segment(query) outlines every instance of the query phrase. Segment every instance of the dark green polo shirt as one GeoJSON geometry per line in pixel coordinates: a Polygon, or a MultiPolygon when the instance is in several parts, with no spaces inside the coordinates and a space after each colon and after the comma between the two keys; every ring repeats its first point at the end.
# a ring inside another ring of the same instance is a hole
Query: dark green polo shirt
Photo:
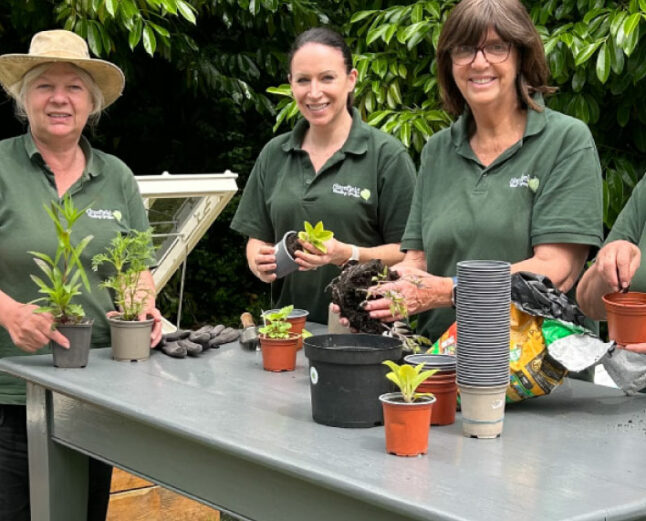
{"type": "MultiPolygon", "coordinates": [[[[403,145],[394,138],[362,122],[358,111],[354,110],[351,131],[345,144],[326,163],[317,174],[314,170],[308,154],[300,147],[309,124],[304,119],[298,122],[293,131],[274,138],[263,148],[249,177],[231,227],[242,234],[274,244],[289,230],[302,230],[305,219],[314,224],[321,220],[327,229],[332,230],[339,241],[367,247],[388,243],[400,242],[410,207],[415,175],[414,166],[403,145]]],[[[339,272],[339,267],[328,265],[314,271],[296,272],[274,283],[271,291],[277,306],[292,304],[296,307],[310,310],[310,320],[326,324],[329,294],[324,294],[324,289],[339,272]]]]}
{"type": "Polygon", "coordinates": [[[642,292],[646,292],[646,183],[646,176],[636,185],[628,201],[622,210],[616,221],[605,242],[606,244],[612,241],[619,240],[625,240],[637,245],[642,253],[642,261],[633,278],[630,285],[631,290],[642,292]]]}
{"type": "MultiPolygon", "coordinates": [[[[578,120],[546,108],[541,113],[529,109],[524,137],[504,152],[487,168],[481,164],[470,147],[468,130],[472,117],[467,112],[450,127],[432,136],[424,148],[410,216],[402,242],[402,249],[423,250],[426,254],[428,271],[438,276],[455,276],[457,261],[479,259],[503,260],[513,263],[532,257],[534,246],[547,243],[569,243],[599,246],[603,238],[601,169],[594,141],[587,126],[578,120]]],[[[439,309],[419,316],[418,330],[433,339],[441,335],[455,319],[454,309],[439,309]]]]}
{"type": "MultiPolygon", "coordinates": [[[[0,141],[0,289],[19,302],[26,303],[40,297],[35,284],[30,278],[30,273],[43,276],[30,255],[29,250],[44,252],[53,257],[56,249],[55,228],[42,206],[53,200],[60,201],[56,190],[53,174],[38,151],[30,134],[0,141]]],[[[115,308],[107,290],[98,287],[99,282],[107,275],[107,267],[98,272],[91,271],[91,259],[96,253],[102,252],[116,234],[133,229],[144,230],[148,227],[148,220],[134,176],[128,167],[118,158],[93,149],[83,137],[81,143],[87,165],[81,177],[69,190],[77,208],[89,207],[73,228],[72,239],[78,241],[90,233],[94,237],[82,254],[82,261],[92,288],[91,294],[83,293],[76,302],[84,307],[86,315],[94,319],[92,347],[110,346],[110,335],[105,312],[115,308]]],[[[0,403],[25,404],[25,383],[0,372],[0,403]]],[[[0,357],[29,354],[14,346],[7,331],[0,327],[0,357]]],[[[41,353],[48,352],[46,347],[41,353]]]]}

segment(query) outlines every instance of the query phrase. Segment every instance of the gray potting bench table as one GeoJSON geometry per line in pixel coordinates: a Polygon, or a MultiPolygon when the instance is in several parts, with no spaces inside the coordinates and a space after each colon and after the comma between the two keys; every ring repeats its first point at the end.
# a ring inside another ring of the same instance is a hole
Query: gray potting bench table
{"type": "Polygon", "coordinates": [[[8,358],[0,361],[0,369],[28,380],[28,420],[33,521],[82,521],[86,484],[83,471],[89,454],[194,498],[254,520],[265,521],[532,520],[601,520],[644,519],[646,515],[646,396],[626,397],[619,391],[569,379],[551,395],[507,408],[503,436],[495,441],[463,438],[459,415],[455,425],[431,428],[429,454],[418,458],[399,458],[385,453],[383,428],[345,429],[322,426],[311,421],[307,361],[300,353],[295,373],[269,373],[262,370],[260,352],[243,352],[236,342],[211,351],[198,358],[172,359],[156,351],[148,362],[112,362],[108,348],[93,351],[86,369],[56,369],[48,355],[8,358]]]}

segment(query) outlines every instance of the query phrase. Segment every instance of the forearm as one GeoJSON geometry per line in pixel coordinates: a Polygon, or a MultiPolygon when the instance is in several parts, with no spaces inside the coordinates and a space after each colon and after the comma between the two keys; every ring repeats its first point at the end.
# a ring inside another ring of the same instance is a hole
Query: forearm
{"type": "Polygon", "coordinates": [[[11,315],[17,306],[21,305],[20,304],[4,292],[0,290],[0,326],[7,328],[7,320],[11,315]]]}
{"type": "MultiPolygon", "coordinates": [[[[389,266],[401,262],[404,258],[404,253],[400,251],[400,243],[390,243],[372,247],[358,247],[359,255],[358,263],[363,263],[368,262],[373,259],[379,259],[385,264],[389,266]]],[[[345,260],[349,259],[352,253],[352,246],[349,244],[342,244],[342,248],[345,254],[344,256],[345,260]]]]}
{"type": "Polygon", "coordinates": [[[583,269],[589,249],[588,245],[572,244],[555,244],[551,245],[540,245],[535,247],[533,256],[525,260],[512,264],[511,269],[512,273],[526,271],[547,276],[560,291],[567,292],[572,288],[578,279],[583,269]]]}
{"type": "Polygon", "coordinates": [[[596,265],[592,265],[583,276],[577,288],[576,298],[579,306],[585,315],[595,320],[606,320],[606,311],[602,300],[602,296],[612,292],[613,288],[607,283],[596,268],[596,265]]]}

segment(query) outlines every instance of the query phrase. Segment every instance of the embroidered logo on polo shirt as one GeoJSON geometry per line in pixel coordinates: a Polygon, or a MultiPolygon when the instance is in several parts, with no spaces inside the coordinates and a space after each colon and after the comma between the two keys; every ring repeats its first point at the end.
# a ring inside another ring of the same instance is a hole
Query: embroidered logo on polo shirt
{"type": "Polygon", "coordinates": [[[96,210],[89,208],[86,210],[86,214],[90,219],[109,220],[115,220],[120,222],[122,215],[119,210],[115,210],[99,209],[96,210]]]}
{"type": "Polygon", "coordinates": [[[371,194],[370,190],[366,189],[362,189],[359,187],[348,185],[342,185],[335,183],[332,187],[333,193],[347,197],[361,198],[367,201],[370,199],[371,194]]]}
{"type": "Polygon", "coordinates": [[[539,187],[540,181],[537,177],[531,177],[526,174],[519,177],[510,179],[509,184],[510,188],[526,187],[535,193],[539,187]]]}

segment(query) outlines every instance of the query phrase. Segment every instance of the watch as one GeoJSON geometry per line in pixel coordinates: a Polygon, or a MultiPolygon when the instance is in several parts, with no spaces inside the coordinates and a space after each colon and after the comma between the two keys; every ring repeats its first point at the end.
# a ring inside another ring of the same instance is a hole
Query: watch
{"type": "Polygon", "coordinates": [[[456,308],[457,298],[458,278],[459,277],[456,276],[452,277],[453,284],[451,298],[451,304],[454,309],[456,308]]]}
{"type": "Polygon", "coordinates": [[[359,249],[356,245],[352,244],[351,247],[351,255],[347,262],[354,261],[358,261],[359,259],[359,249]]]}

